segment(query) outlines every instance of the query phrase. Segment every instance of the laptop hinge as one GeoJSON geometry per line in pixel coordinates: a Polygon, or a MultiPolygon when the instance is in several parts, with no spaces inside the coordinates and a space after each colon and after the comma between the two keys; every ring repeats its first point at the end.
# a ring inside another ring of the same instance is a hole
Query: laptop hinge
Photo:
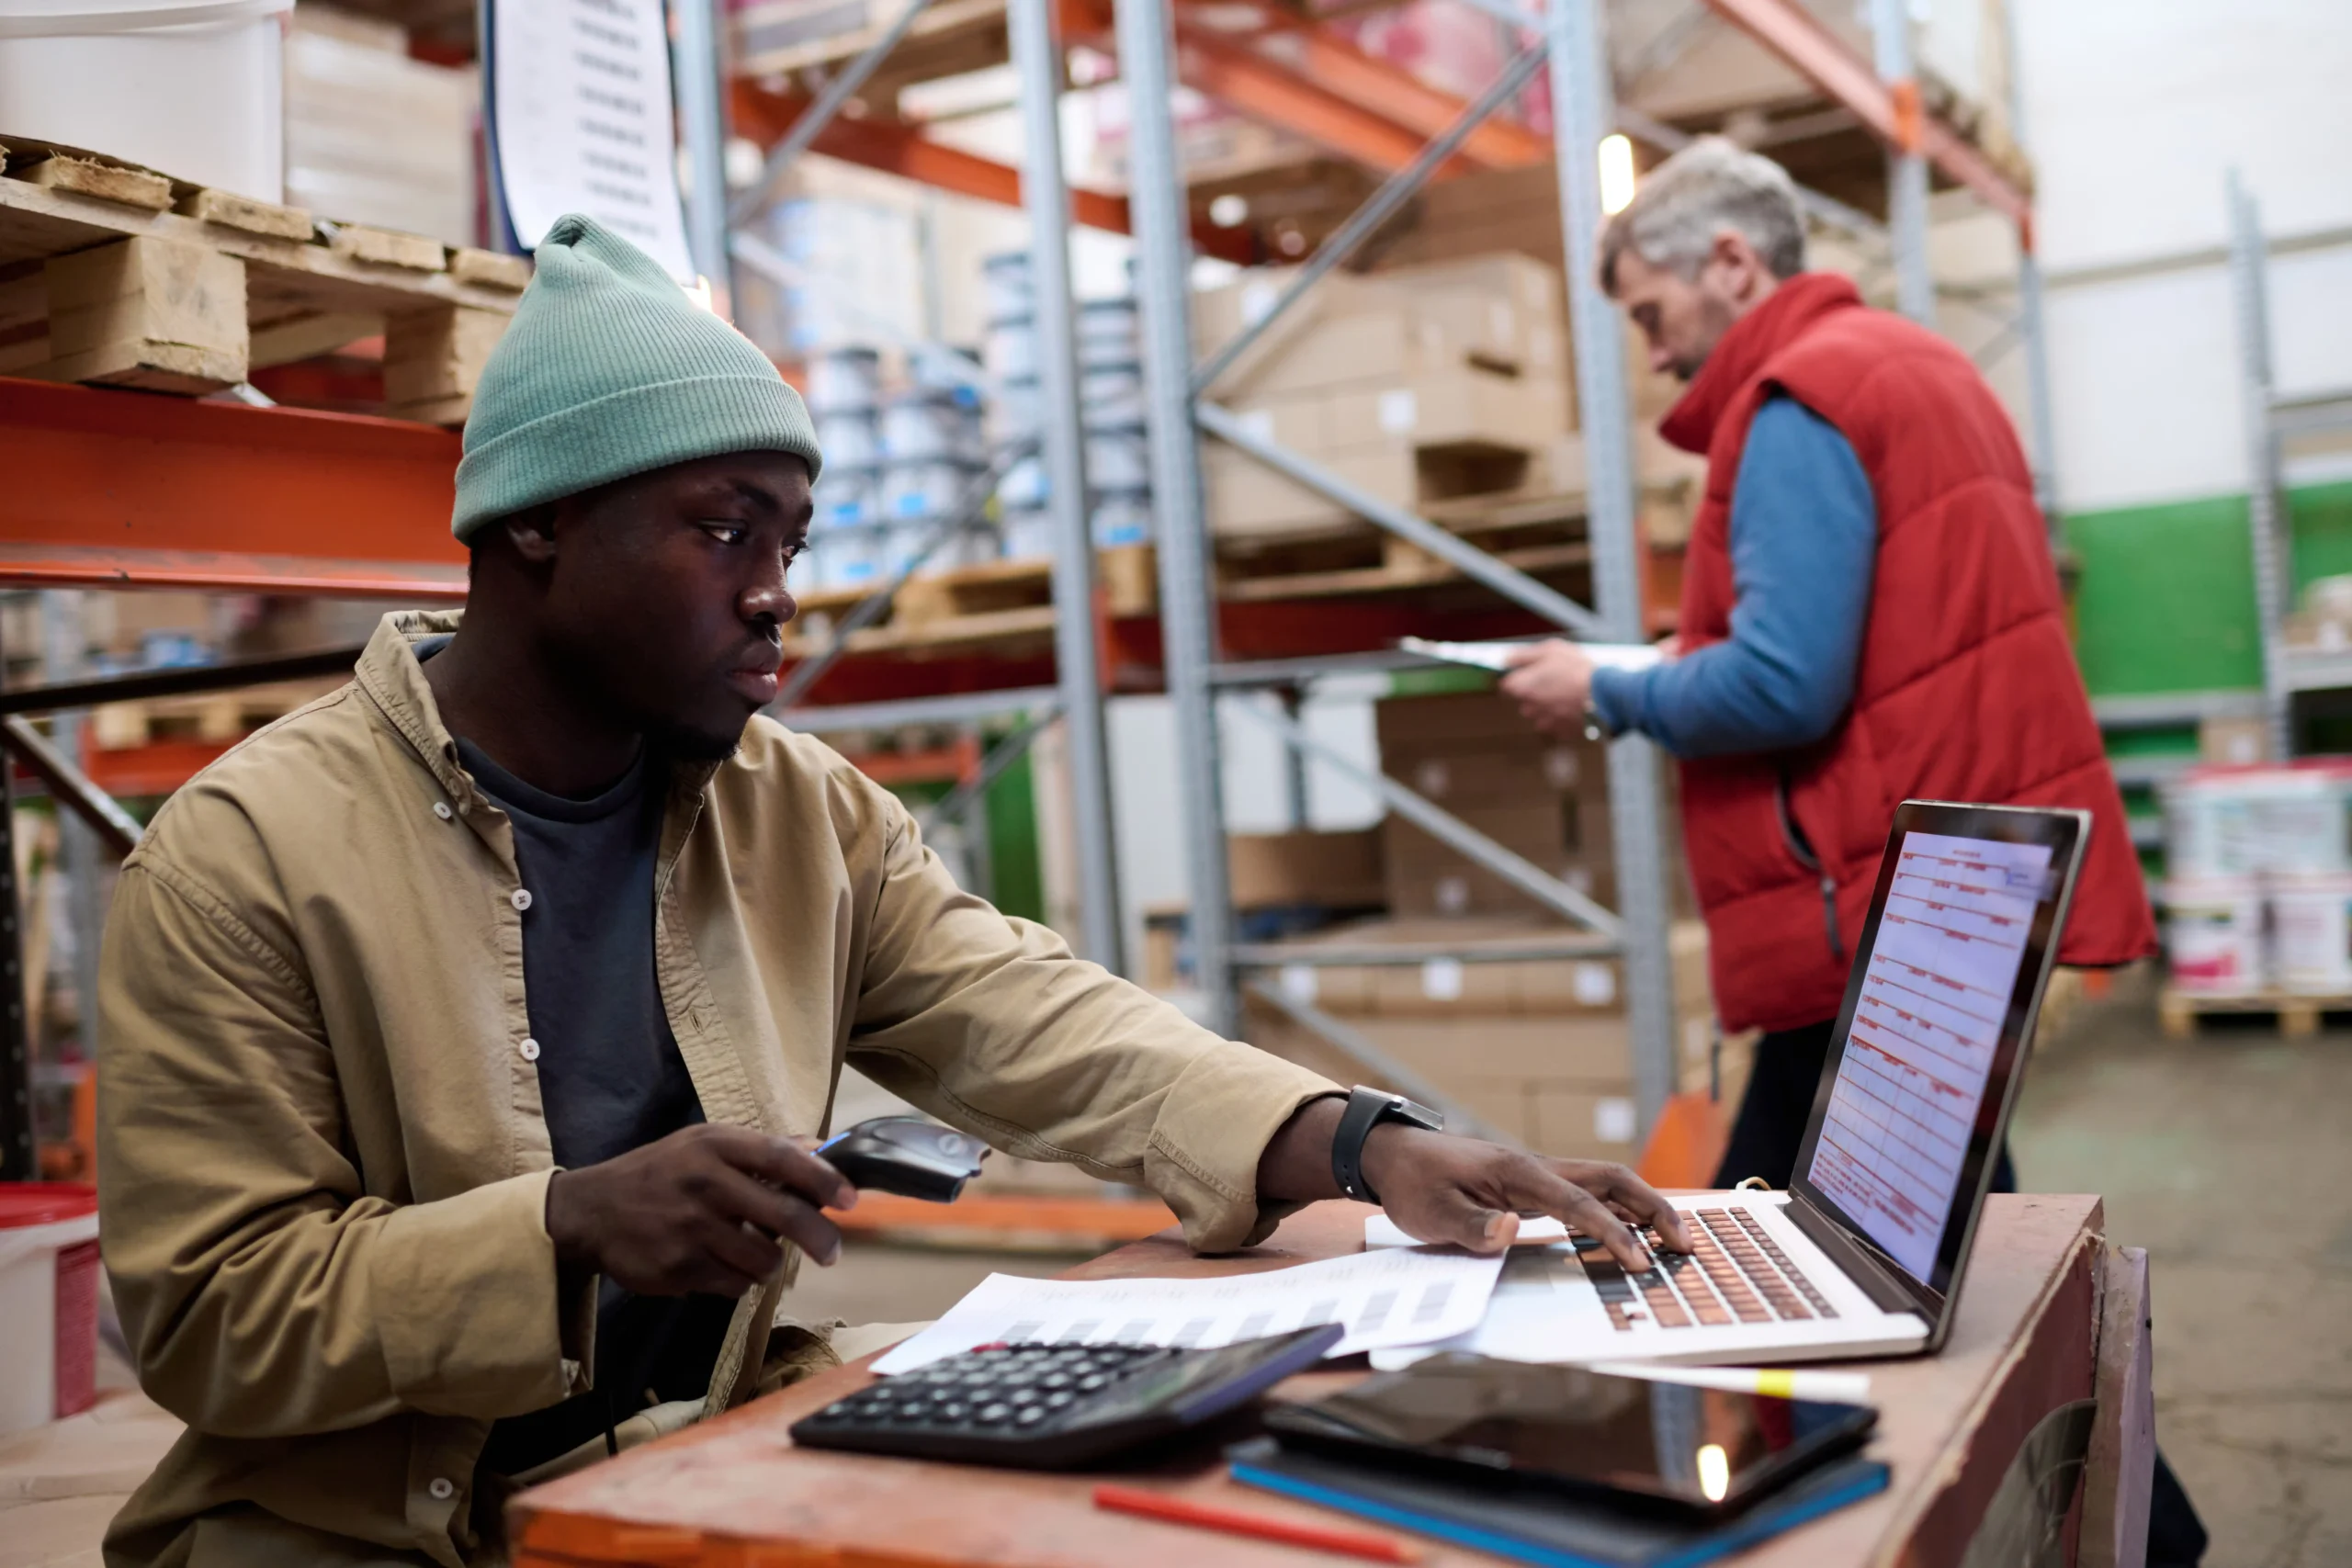
{"type": "Polygon", "coordinates": [[[1865,1250],[1854,1244],[1834,1222],[1815,1209],[1801,1193],[1792,1191],[1782,1212],[1882,1310],[1928,1318],[1929,1314],[1903,1285],[1891,1277],[1885,1266],[1865,1250]]]}

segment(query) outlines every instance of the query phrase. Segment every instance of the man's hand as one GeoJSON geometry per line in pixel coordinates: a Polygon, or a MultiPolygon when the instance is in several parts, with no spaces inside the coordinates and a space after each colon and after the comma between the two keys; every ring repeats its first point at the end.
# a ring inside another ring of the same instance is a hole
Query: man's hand
{"type": "Polygon", "coordinates": [[[548,1188],[546,1224],[561,1262],[604,1274],[633,1292],[650,1295],[702,1293],[738,1297],[775,1272],[786,1240],[824,1266],[838,1258],[841,1233],[820,1211],[853,1207],[857,1192],[831,1165],[795,1143],[739,1127],[694,1125],[602,1164],[558,1172],[548,1188]]]}
{"type": "Polygon", "coordinates": [[[1578,736],[1583,733],[1595,664],[1575,643],[1555,638],[1515,650],[1510,656],[1510,673],[1500,682],[1500,689],[1517,702],[1523,716],[1541,729],[1559,736],[1578,736]]]}
{"type": "MultiPolygon", "coordinates": [[[[1653,1261],[1631,1224],[1653,1225],[1668,1247],[1686,1253],[1691,1247],[1679,1214],[1662,1196],[1623,1166],[1602,1162],[1549,1158],[1518,1152],[1498,1145],[1386,1122],[1374,1128],[1363,1147],[1362,1173],[1398,1227],[1422,1241],[1456,1244],[1483,1254],[1501,1251],[1516,1238],[1521,1213],[1549,1214],[1602,1243],[1629,1270],[1647,1270],[1653,1261]]],[[[1340,1196],[1330,1168],[1330,1149],[1346,1101],[1330,1096],[1303,1105],[1276,1134],[1261,1158],[1257,1184],[1262,1200],[1296,1201],[1340,1196]]]]}

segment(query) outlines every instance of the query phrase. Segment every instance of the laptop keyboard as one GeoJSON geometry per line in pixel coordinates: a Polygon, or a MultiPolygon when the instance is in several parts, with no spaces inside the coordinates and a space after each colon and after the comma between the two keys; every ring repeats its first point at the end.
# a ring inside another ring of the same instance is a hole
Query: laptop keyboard
{"type": "Polygon", "coordinates": [[[1739,1209],[1699,1209],[1681,1213],[1696,1250],[1689,1255],[1668,1251],[1654,1229],[1642,1233],[1659,1266],[1646,1272],[1630,1275],[1590,1238],[1577,1235],[1573,1242],[1587,1277],[1593,1282],[1614,1328],[1631,1333],[1637,1323],[1649,1322],[1663,1329],[1748,1325],[1838,1316],[1838,1313],[1749,1213],[1739,1209]]]}

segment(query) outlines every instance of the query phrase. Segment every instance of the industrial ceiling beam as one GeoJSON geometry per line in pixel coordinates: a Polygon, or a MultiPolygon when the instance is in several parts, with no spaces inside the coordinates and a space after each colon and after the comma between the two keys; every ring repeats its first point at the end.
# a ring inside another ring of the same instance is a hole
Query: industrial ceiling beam
{"type": "Polygon", "coordinates": [[[1713,11],[1748,34],[1834,100],[1851,109],[1874,134],[1890,146],[1919,152],[1949,178],[1968,188],[2017,224],[2022,243],[2031,247],[2031,195],[1951,127],[1917,104],[1916,84],[1889,84],[1879,77],[1873,66],[1824,28],[1794,0],[1704,0],[1713,11]]]}
{"type": "Polygon", "coordinates": [[[0,472],[9,475],[7,504],[0,507],[0,584],[40,587],[162,588],[462,601],[468,553],[449,534],[460,438],[435,426],[363,416],[230,404],[0,378],[0,472]]]}

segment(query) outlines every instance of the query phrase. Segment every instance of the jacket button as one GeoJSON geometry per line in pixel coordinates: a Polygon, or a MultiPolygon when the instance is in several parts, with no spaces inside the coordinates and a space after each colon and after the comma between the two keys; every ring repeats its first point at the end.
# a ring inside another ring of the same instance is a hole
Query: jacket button
{"type": "Polygon", "coordinates": [[[526,1038],[520,1042],[518,1052],[525,1061],[535,1062],[540,1057],[540,1045],[534,1038],[526,1038]]]}
{"type": "Polygon", "coordinates": [[[527,910],[533,903],[533,896],[526,888],[517,888],[510,895],[510,900],[514,908],[519,912],[527,910]]]}
{"type": "Polygon", "coordinates": [[[455,1495],[456,1488],[451,1481],[444,1477],[435,1477],[429,1483],[427,1488],[428,1495],[436,1501],[447,1501],[455,1495]]]}
{"type": "Polygon", "coordinates": [[[436,801],[432,807],[433,813],[440,819],[446,821],[452,820],[454,814],[448,803],[436,801]]]}

